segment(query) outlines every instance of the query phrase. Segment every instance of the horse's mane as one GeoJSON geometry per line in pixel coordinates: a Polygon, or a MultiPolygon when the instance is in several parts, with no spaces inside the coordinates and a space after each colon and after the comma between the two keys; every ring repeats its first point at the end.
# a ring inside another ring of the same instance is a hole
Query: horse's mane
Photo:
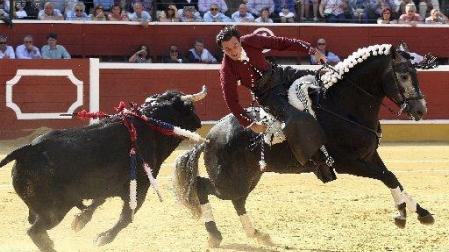
{"type": "Polygon", "coordinates": [[[392,46],[391,44],[383,44],[381,45],[375,45],[367,47],[360,48],[334,67],[336,71],[331,71],[333,70],[327,72],[321,76],[321,80],[323,83],[326,90],[339,81],[343,79],[345,73],[347,73],[353,68],[357,65],[367,60],[370,56],[386,55],[390,55],[390,50],[392,46]]]}

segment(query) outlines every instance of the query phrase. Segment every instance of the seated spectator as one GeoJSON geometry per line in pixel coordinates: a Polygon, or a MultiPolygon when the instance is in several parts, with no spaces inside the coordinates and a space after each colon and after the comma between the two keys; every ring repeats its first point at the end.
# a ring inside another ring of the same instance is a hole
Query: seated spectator
{"type": "Polygon", "coordinates": [[[448,18],[443,14],[441,13],[439,9],[432,9],[429,17],[425,19],[425,23],[428,24],[445,24],[448,22],[448,18]]]}
{"type": "Polygon", "coordinates": [[[151,21],[151,17],[149,13],[143,9],[143,7],[142,3],[138,2],[136,2],[135,4],[134,2],[133,8],[134,12],[128,14],[128,17],[130,21],[136,21],[140,22],[144,24],[149,22],[151,21]]]}
{"type": "Polygon", "coordinates": [[[381,17],[382,11],[385,8],[389,8],[392,10],[396,8],[396,4],[395,4],[394,0],[366,0],[365,14],[367,19],[369,23],[371,23],[381,17]]]}
{"type": "Polygon", "coordinates": [[[3,35],[0,35],[0,59],[15,59],[15,55],[14,50],[12,47],[12,46],[7,45],[7,37],[3,35]]]}
{"type": "Polygon", "coordinates": [[[319,8],[320,15],[323,16],[328,23],[338,23],[345,22],[345,17],[344,12],[347,7],[347,1],[345,0],[322,0],[320,5],[319,8]]]}
{"type": "Polygon", "coordinates": [[[250,12],[249,14],[246,4],[240,4],[238,11],[234,12],[231,17],[234,22],[254,22],[255,18],[254,17],[250,12]]]}
{"type": "Polygon", "coordinates": [[[276,0],[274,1],[275,5],[275,12],[279,15],[281,23],[293,23],[296,15],[296,4],[295,0],[276,0]]]}
{"type": "Polygon", "coordinates": [[[152,63],[152,60],[149,53],[149,49],[148,46],[144,45],[140,45],[136,50],[133,55],[129,58],[129,62],[132,63],[152,63]]]}
{"type": "Polygon", "coordinates": [[[181,54],[180,54],[177,46],[175,45],[171,45],[169,48],[168,56],[164,57],[163,59],[163,63],[183,63],[184,60],[182,59],[181,54]]]}
{"type": "MultiPolygon", "coordinates": [[[[326,57],[326,62],[331,65],[334,65],[340,62],[340,58],[335,54],[326,49],[326,42],[324,38],[320,38],[317,40],[317,44],[316,48],[320,53],[326,57]]],[[[310,59],[311,64],[316,65],[318,65],[322,63],[314,56],[316,55],[312,55],[311,54],[310,59]]]]}
{"type": "MultiPolygon", "coordinates": [[[[194,6],[185,6],[181,14],[180,15],[180,20],[183,22],[201,22],[203,21],[201,17],[201,16],[194,14],[197,12],[194,6]]],[[[197,13],[199,14],[199,12],[197,13]]]]}
{"type": "Polygon", "coordinates": [[[97,21],[106,21],[106,15],[104,11],[103,6],[99,5],[96,5],[94,9],[92,15],[92,20],[97,21]]]}
{"type": "Polygon", "coordinates": [[[65,0],[65,6],[64,13],[63,13],[66,19],[68,14],[74,11],[75,6],[78,2],[78,0],[65,0]]]}
{"type": "Polygon", "coordinates": [[[349,3],[349,7],[351,11],[352,15],[353,22],[360,23],[367,23],[368,21],[367,9],[366,6],[368,2],[365,0],[350,0],[349,3]]]}
{"type": "Polygon", "coordinates": [[[227,11],[223,13],[228,16],[232,16],[232,14],[239,10],[239,8],[242,3],[245,4],[246,4],[247,0],[242,0],[238,1],[234,0],[224,0],[225,3],[227,7],[227,11]]]}
{"type": "Polygon", "coordinates": [[[10,1],[8,0],[0,0],[0,9],[2,12],[2,14],[9,17],[10,5],[10,1]]]}
{"type": "Polygon", "coordinates": [[[228,10],[228,8],[224,0],[198,0],[198,9],[200,13],[204,15],[211,9],[212,5],[218,7],[221,12],[224,13],[228,10]]]}
{"type": "Polygon", "coordinates": [[[85,4],[82,2],[77,2],[73,10],[67,14],[66,20],[91,20],[91,17],[85,13],[85,4]]]}
{"type": "Polygon", "coordinates": [[[115,1],[113,0],[93,0],[94,7],[95,6],[102,6],[104,12],[109,12],[111,11],[115,1]]]}
{"type": "Polygon", "coordinates": [[[63,20],[63,15],[62,15],[60,10],[54,8],[53,3],[49,2],[46,2],[44,6],[44,9],[39,11],[38,18],[38,19],[43,20],[63,20]]]}
{"type": "Polygon", "coordinates": [[[218,5],[214,4],[212,4],[209,11],[204,14],[203,18],[204,22],[231,22],[232,20],[220,11],[220,9],[218,5]]]}
{"type": "Polygon", "coordinates": [[[306,20],[309,19],[310,15],[309,14],[310,10],[310,6],[312,3],[313,19],[311,19],[315,22],[319,21],[318,13],[319,5],[319,0],[303,0],[298,2],[299,6],[300,4],[300,21],[306,20]]]}
{"type": "Polygon", "coordinates": [[[416,6],[412,3],[408,4],[407,4],[405,8],[406,14],[402,14],[399,18],[399,23],[405,23],[409,24],[414,25],[418,23],[422,23],[422,17],[418,14],[416,12],[416,6]]]}
{"type": "MultiPolygon", "coordinates": [[[[59,10],[62,15],[65,9],[65,0],[45,0],[41,2],[46,3],[48,3],[49,2],[53,4],[53,8],[56,10],[59,10]]],[[[45,8],[45,5],[44,6],[45,8]]]]}
{"type": "Polygon", "coordinates": [[[40,4],[39,0],[27,0],[25,1],[24,10],[27,14],[27,19],[37,19],[40,9],[40,4]]]}
{"type": "Polygon", "coordinates": [[[197,39],[194,44],[194,47],[192,48],[188,51],[188,55],[187,57],[189,62],[194,63],[217,63],[217,61],[215,57],[205,48],[204,47],[204,41],[201,39],[197,39]]]}
{"type": "Polygon", "coordinates": [[[16,58],[19,59],[40,59],[42,58],[39,50],[36,46],[33,45],[33,37],[30,35],[26,35],[24,38],[24,44],[17,46],[16,51],[16,58]]]}
{"type": "Polygon", "coordinates": [[[261,11],[260,16],[257,18],[255,20],[256,23],[273,23],[273,21],[270,17],[270,15],[269,8],[263,8],[261,11]]]}
{"type": "Polygon", "coordinates": [[[382,13],[381,17],[378,18],[377,23],[380,24],[397,24],[397,20],[394,19],[392,13],[391,9],[387,8],[385,8],[382,12],[382,13]]]}
{"type": "Polygon", "coordinates": [[[253,15],[258,16],[261,12],[263,8],[268,8],[271,16],[274,11],[275,6],[273,0],[248,0],[247,3],[247,5],[250,11],[253,15]]]}
{"type": "Polygon", "coordinates": [[[25,10],[24,11],[24,6],[20,3],[16,3],[15,11],[14,16],[15,18],[20,19],[24,19],[28,16],[25,10]]]}
{"type": "Polygon", "coordinates": [[[117,4],[113,6],[111,11],[108,15],[108,20],[113,21],[128,21],[128,16],[125,11],[124,12],[119,4],[117,4]]]}
{"type": "Polygon", "coordinates": [[[57,44],[57,34],[52,32],[47,35],[47,42],[48,44],[43,46],[41,49],[42,58],[45,59],[69,59],[72,57],[71,56],[63,46],[57,44]]]}
{"type": "Polygon", "coordinates": [[[159,21],[164,22],[180,22],[177,12],[178,14],[177,9],[175,5],[170,5],[161,13],[163,14],[159,17],[159,21]]]}
{"type": "MultiPolygon", "coordinates": [[[[174,1],[178,10],[183,10],[185,7],[189,6],[193,6],[196,11],[198,8],[198,0],[176,0],[174,1]]],[[[178,13],[179,15],[182,13],[178,13]]]]}

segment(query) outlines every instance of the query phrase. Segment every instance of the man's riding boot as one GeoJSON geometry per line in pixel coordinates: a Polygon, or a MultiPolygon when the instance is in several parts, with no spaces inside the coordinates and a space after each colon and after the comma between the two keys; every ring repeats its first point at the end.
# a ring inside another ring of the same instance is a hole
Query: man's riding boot
{"type": "Polygon", "coordinates": [[[325,139],[324,134],[319,124],[315,118],[309,114],[299,111],[293,108],[288,113],[288,117],[284,124],[286,124],[283,130],[290,148],[292,151],[296,159],[300,164],[305,165],[324,143],[325,139]]]}

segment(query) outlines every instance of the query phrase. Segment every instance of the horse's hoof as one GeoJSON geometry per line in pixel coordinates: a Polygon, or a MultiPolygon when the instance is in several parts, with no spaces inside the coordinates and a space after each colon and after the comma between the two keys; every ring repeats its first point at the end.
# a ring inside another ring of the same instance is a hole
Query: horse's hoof
{"type": "Polygon", "coordinates": [[[104,232],[100,234],[99,234],[94,242],[96,246],[103,246],[113,241],[113,238],[107,233],[109,232],[104,232]]]}
{"type": "Polygon", "coordinates": [[[435,221],[434,216],[433,218],[432,214],[427,214],[429,215],[421,216],[423,217],[419,216],[418,215],[418,220],[419,220],[421,224],[428,225],[433,225],[435,221]]]}
{"type": "Polygon", "coordinates": [[[211,248],[218,248],[220,246],[222,239],[222,238],[217,237],[213,236],[209,236],[208,241],[208,247],[211,248]]]}
{"type": "Polygon", "coordinates": [[[78,232],[84,228],[87,223],[82,216],[82,214],[77,214],[79,215],[75,215],[75,217],[71,225],[71,227],[74,232],[78,232]]]}
{"type": "Polygon", "coordinates": [[[403,217],[399,215],[399,216],[394,217],[395,225],[399,228],[404,229],[406,225],[406,218],[403,217]]]}
{"type": "Polygon", "coordinates": [[[256,230],[254,237],[256,238],[257,242],[263,245],[268,246],[274,246],[274,244],[271,239],[270,235],[256,230]]]}

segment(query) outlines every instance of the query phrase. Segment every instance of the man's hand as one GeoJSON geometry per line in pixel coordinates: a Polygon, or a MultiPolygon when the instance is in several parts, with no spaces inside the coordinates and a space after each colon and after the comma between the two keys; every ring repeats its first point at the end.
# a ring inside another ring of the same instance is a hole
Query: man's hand
{"type": "Polygon", "coordinates": [[[316,62],[320,62],[318,63],[323,64],[327,62],[327,60],[326,56],[321,53],[320,51],[316,50],[316,51],[314,55],[314,56],[316,60],[316,62]]]}
{"type": "Polygon", "coordinates": [[[267,128],[267,126],[259,122],[254,122],[250,124],[247,128],[251,129],[254,132],[258,134],[260,134],[265,132],[267,128]]]}

